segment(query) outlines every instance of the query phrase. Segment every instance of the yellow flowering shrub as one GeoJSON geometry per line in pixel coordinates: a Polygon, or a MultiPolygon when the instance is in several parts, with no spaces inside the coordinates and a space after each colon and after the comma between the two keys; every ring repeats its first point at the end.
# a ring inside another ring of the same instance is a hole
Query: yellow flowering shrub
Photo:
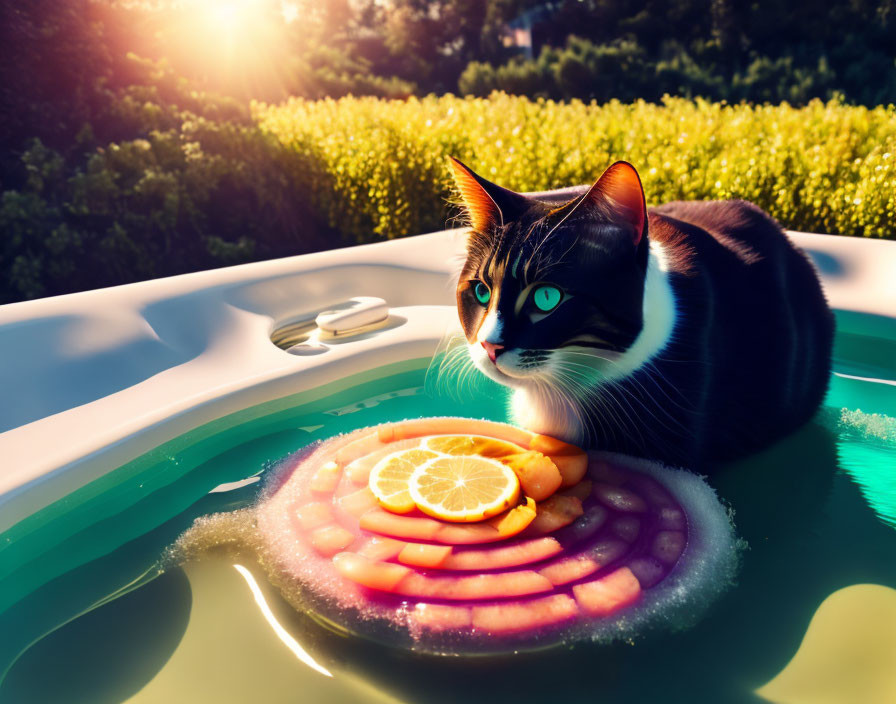
{"type": "Polygon", "coordinates": [[[513,190],[535,191],[593,182],[612,161],[625,158],[641,173],[649,205],[679,199],[745,199],[757,203],[789,229],[891,239],[896,235],[896,169],[896,109],[893,105],[870,108],[814,101],[807,106],[730,104],[667,98],[661,104],[556,102],[494,93],[489,98],[429,97],[403,101],[369,98],[311,101],[292,99],[282,105],[253,105],[253,114],[262,130],[274,136],[307,169],[312,201],[331,227],[361,242],[432,231],[451,224],[451,185],[446,156],[455,155],[485,177],[513,190]]]}

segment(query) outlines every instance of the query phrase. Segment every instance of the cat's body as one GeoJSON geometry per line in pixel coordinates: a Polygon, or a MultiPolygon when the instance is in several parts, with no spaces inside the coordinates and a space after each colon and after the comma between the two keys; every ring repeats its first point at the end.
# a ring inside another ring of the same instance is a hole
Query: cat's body
{"type": "Polygon", "coordinates": [[[788,240],[776,222],[757,207],[741,201],[669,203],[647,213],[637,173],[623,161],[612,167],[588,193],[558,208],[505,191],[471,174],[467,182],[458,164],[458,180],[475,229],[458,289],[459,310],[475,364],[490,377],[515,389],[512,411],[517,421],[528,428],[593,447],[660,459],[668,463],[704,469],[719,461],[755,451],[787,434],[813,416],[827,389],[834,322],[811,264],[788,240]]]}

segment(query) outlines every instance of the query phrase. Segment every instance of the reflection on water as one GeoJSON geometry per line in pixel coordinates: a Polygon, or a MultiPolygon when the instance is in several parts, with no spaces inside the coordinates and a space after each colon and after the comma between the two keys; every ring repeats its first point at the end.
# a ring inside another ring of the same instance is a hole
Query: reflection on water
{"type": "MultiPolygon", "coordinates": [[[[0,702],[97,702],[244,701],[446,702],[726,702],[822,702],[817,693],[847,692],[857,678],[880,691],[896,691],[896,671],[850,667],[847,653],[866,664],[892,650],[895,627],[882,622],[887,605],[854,585],[896,586],[896,485],[896,449],[888,439],[870,437],[881,424],[852,422],[873,416],[896,418],[896,387],[841,375],[833,378],[827,413],[766,452],[720,468],[710,481],[734,510],[738,534],[749,542],[738,582],[693,629],[670,634],[645,634],[634,643],[600,647],[587,643],[540,653],[489,659],[431,658],[395,651],[330,632],[288,606],[249,562],[242,563],[256,581],[257,594],[229,559],[199,561],[169,571],[139,589],[71,621],[37,643],[19,659],[0,688],[0,702]],[[819,650],[816,644],[836,640],[830,633],[852,612],[855,631],[836,629],[849,644],[849,651],[819,650]],[[873,607],[882,620],[865,619],[872,635],[860,636],[859,617],[873,607]],[[301,660],[294,645],[334,677],[326,677],[301,660]],[[814,674],[824,674],[822,690],[806,689],[814,674]],[[52,682],[44,674],[46,662],[61,663],[52,682]],[[829,666],[835,656],[843,668],[829,666]]],[[[453,413],[502,419],[502,405],[454,406],[418,395],[422,372],[411,382],[392,387],[409,391],[388,397],[389,388],[364,389],[264,426],[267,435],[246,431],[251,453],[231,444],[225,454],[205,454],[202,464],[206,495],[139,538],[74,571],[54,577],[0,617],[0,632],[38,636],[77,614],[146,570],[146,554],[156,554],[198,514],[234,509],[253,500],[259,484],[241,484],[301,433],[310,438],[403,417],[453,413]],[[207,492],[230,481],[229,491],[207,492]]]]}
{"type": "Polygon", "coordinates": [[[797,653],[784,670],[757,692],[775,704],[840,704],[846,702],[860,702],[864,704],[891,704],[896,701],[896,680],[893,670],[896,659],[896,590],[887,587],[866,584],[847,587],[832,594],[824,601],[814,615],[797,653]]]}
{"type": "Polygon", "coordinates": [[[246,581],[261,612],[271,627],[286,647],[294,653],[299,660],[326,677],[332,677],[332,673],[315,661],[311,656],[286,630],[279,622],[271,610],[257,582],[251,572],[243,566],[236,564],[235,568],[246,581]]]}
{"type": "Polygon", "coordinates": [[[189,582],[182,571],[176,570],[165,573],[148,584],[67,624],[29,649],[11,670],[0,688],[0,701],[18,704],[35,703],[49,704],[58,702],[102,704],[125,701],[166,666],[170,654],[182,640],[191,614],[192,594],[189,582]]]}
{"type": "Polygon", "coordinates": [[[355,676],[339,661],[331,663],[305,648],[311,647],[300,636],[308,625],[307,620],[285,605],[271,588],[248,571],[236,570],[230,560],[205,560],[187,564],[183,570],[194,594],[194,602],[184,634],[164,668],[127,702],[131,704],[156,704],[162,702],[314,702],[340,704],[367,702],[374,704],[392,704],[396,700],[355,676]],[[299,641],[290,634],[290,630],[299,635],[299,641]]]}

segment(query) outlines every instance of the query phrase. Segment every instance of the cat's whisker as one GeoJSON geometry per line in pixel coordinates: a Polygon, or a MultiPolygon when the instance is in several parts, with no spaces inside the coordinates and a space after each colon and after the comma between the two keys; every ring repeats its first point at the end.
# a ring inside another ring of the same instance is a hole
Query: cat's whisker
{"type": "MultiPolygon", "coordinates": [[[[573,407],[574,411],[578,418],[580,423],[584,425],[589,437],[593,440],[598,437],[598,430],[594,423],[605,416],[601,413],[595,413],[588,407],[587,402],[583,403],[580,401],[577,403],[574,402],[579,399],[579,395],[573,386],[569,392],[575,396],[573,407]]],[[[605,405],[600,397],[595,399],[600,407],[603,409],[605,405]]],[[[609,425],[610,431],[615,439],[616,433],[616,427],[609,425]]],[[[602,433],[606,431],[603,423],[600,423],[602,433]]]]}
{"type": "MultiPolygon", "coordinates": [[[[645,388],[641,387],[643,394],[673,422],[675,427],[669,425],[658,416],[645,401],[623,386],[615,384],[608,384],[601,387],[600,392],[613,398],[616,402],[620,411],[628,416],[628,412],[620,404],[624,402],[632,413],[638,413],[632,405],[633,401],[655,420],[661,426],[672,432],[677,432],[685,427],[681,421],[657,404],[654,398],[645,388]],[[617,397],[617,392],[622,395],[617,397]]],[[[653,429],[648,427],[651,433],[655,435],[653,429]]],[[[637,427],[640,433],[641,423],[637,427]]]]}
{"type": "Polygon", "coordinates": [[[649,377],[668,400],[679,408],[692,413],[694,410],[693,406],[685,406],[678,402],[670,396],[665,387],[667,387],[676,393],[683,401],[687,401],[687,397],[671,383],[659,367],[652,361],[647,362],[653,371],[649,377]],[[666,383],[663,387],[659,385],[654,376],[666,383]]]}
{"type": "MultiPolygon", "coordinates": [[[[656,402],[651,393],[638,382],[637,382],[645,396],[665,414],[678,428],[671,427],[660,419],[643,400],[639,398],[622,386],[614,384],[605,384],[594,388],[593,384],[588,384],[588,375],[583,375],[583,386],[593,390],[587,398],[602,402],[602,406],[609,407],[609,403],[600,394],[607,395],[614,399],[619,413],[624,414],[643,441],[642,424],[632,422],[630,413],[637,415],[637,412],[631,403],[633,401],[649,414],[661,425],[670,431],[676,431],[684,428],[681,422],[656,402]],[[628,407],[627,411],[622,405],[623,401],[628,407]],[[622,395],[621,399],[616,394],[617,390],[622,395]]],[[[578,368],[583,368],[592,371],[588,365],[567,361],[563,362],[568,373],[583,374],[578,368]]],[[[648,428],[651,435],[656,435],[652,428],[648,428]]],[[[614,414],[618,417],[618,413],[614,414]]]]}
{"type": "Polygon", "coordinates": [[[585,440],[596,437],[598,433],[592,420],[600,417],[593,414],[588,414],[578,398],[574,387],[569,387],[560,379],[561,389],[556,389],[557,378],[552,377],[550,387],[545,383],[546,391],[542,391],[542,395],[554,408],[553,412],[556,417],[563,417],[570,413],[574,416],[578,426],[582,428],[585,440]],[[559,395],[562,406],[556,409],[557,401],[554,395],[559,395]]]}
{"type": "MultiPolygon", "coordinates": [[[[631,423],[631,418],[615,397],[606,386],[597,391],[591,389],[587,395],[583,396],[579,394],[579,405],[589,404],[598,406],[604,415],[610,415],[615,419],[616,423],[610,426],[614,440],[617,439],[616,430],[631,425],[633,430],[641,435],[640,428],[635,424],[631,423]],[[611,405],[605,395],[609,395],[616,401],[616,405],[611,405]],[[628,425],[625,421],[629,421],[628,425]]],[[[564,378],[563,374],[573,377],[579,373],[575,370],[565,369],[557,377],[558,381],[567,385],[571,382],[579,381],[581,387],[588,388],[584,380],[568,379],[564,378]]]]}
{"type": "MultiPolygon", "coordinates": [[[[620,421],[619,417],[600,395],[599,391],[595,389],[594,380],[590,375],[584,375],[574,366],[583,366],[581,365],[569,366],[570,363],[558,358],[554,354],[553,365],[555,369],[552,379],[566,389],[575,399],[573,409],[579,418],[600,418],[601,414],[585,414],[581,409],[587,410],[586,404],[596,404],[614,415],[620,421]],[[576,375],[583,378],[576,379],[570,378],[576,375]],[[586,393],[581,393],[584,388],[586,393]]],[[[593,434],[592,438],[596,436],[596,428],[588,420],[593,434]]],[[[611,425],[610,429],[615,438],[616,432],[615,427],[611,425]]]]}
{"type": "MultiPolygon", "coordinates": [[[[650,375],[647,375],[670,402],[686,413],[691,413],[693,409],[682,405],[667,394],[650,375]]],[[[643,391],[643,393],[656,403],[652,393],[647,390],[636,374],[628,376],[627,380],[636,385],[643,391]]],[[[569,354],[580,355],[587,358],[594,357],[615,365],[616,361],[597,355],[593,355],[582,352],[570,351],[569,354]]],[[[659,407],[672,419],[681,426],[681,423],[673,416],[660,404],[655,404],[659,407]]],[[[668,384],[668,380],[657,370],[657,374],[668,384]]],[[[649,360],[646,364],[653,364],[649,360]]]]}
{"type": "Polygon", "coordinates": [[[435,393],[447,395],[462,401],[465,395],[473,395],[473,380],[476,376],[477,372],[474,362],[470,356],[469,349],[464,336],[460,334],[449,336],[442,346],[446,349],[438,360],[433,383],[435,393]]]}

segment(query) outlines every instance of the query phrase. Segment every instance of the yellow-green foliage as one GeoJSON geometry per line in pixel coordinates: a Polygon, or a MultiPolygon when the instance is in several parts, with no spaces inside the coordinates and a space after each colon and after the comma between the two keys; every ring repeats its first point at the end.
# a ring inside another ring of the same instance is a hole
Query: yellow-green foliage
{"type": "Polygon", "coordinates": [[[641,173],[649,205],[679,199],[744,199],[756,202],[790,229],[872,237],[896,237],[896,168],[896,107],[865,108],[815,101],[806,107],[733,105],[667,98],[662,105],[643,103],[558,103],[496,93],[486,99],[463,99],[451,95],[395,102],[366,97],[311,102],[295,98],[280,106],[255,105],[254,114],[260,125],[312,166],[313,200],[332,227],[361,241],[415,234],[445,226],[449,211],[450,179],[445,156],[455,155],[490,180],[517,191],[534,191],[591,182],[615,159],[631,161],[641,173]]]}

